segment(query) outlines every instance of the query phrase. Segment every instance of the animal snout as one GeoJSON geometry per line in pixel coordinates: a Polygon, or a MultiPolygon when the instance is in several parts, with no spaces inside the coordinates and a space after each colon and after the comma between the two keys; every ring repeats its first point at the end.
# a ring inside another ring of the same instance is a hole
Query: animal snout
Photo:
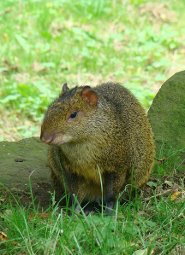
{"type": "Polygon", "coordinates": [[[40,139],[42,142],[49,144],[53,141],[54,137],[52,134],[48,134],[48,133],[41,132],[40,139]]]}

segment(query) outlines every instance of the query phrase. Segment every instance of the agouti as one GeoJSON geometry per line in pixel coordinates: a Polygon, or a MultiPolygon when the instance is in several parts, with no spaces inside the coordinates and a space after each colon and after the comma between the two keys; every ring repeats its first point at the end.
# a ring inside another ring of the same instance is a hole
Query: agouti
{"type": "Polygon", "coordinates": [[[130,184],[137,188],[140,187],[147,182],[152,169],[154,158],[154,144],[153,137],[150,125],[144,110],[135,97],[125,88],[119,84],[109,83],[105,83],[96,87],[82,86],[69,89],[66,83],[63,86],[62,93],[49,107],[45,115],[41,128],[41,133],[40,137],[43,142],[50,144],[48,158],[49,165],[51,169],[52,177],[58,188],[62,191],[65,189],[71,196],[75,195],[80,203],[83,201],[101,201],[102,198],[108,209],[112,210],[119,193],[124,190],[126,185],[130,184]]]}

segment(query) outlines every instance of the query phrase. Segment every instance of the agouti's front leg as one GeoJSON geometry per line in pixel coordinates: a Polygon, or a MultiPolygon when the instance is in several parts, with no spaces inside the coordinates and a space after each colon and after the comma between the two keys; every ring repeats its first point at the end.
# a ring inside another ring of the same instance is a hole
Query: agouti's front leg
{"type": "Polygon", "coordinates": [[[68,176],[68,180],[70,193],[71,206],[73,207],[74,205],[75,212],[78,213],[81,211],[81,203],[83,202],[84,198],[84,194],[83,183],[80,177],[77,175],[73,173],[72,173],[68,176]]]}
{"type": "Polygon", "coordinates": [[[112,214],[115,203],[121,189],[124,185],[126,176],[126,172],[124,173],[119,173],[121,172],[115,173],[109,173],[111,172],[104,174],[104,203],[106,204],[105,213],[109,215],[112,214]]]}
{"type": "Polygon", "coordinates": [[[103,191],[104,195],[103,193],[104,201],[102,202],[104,202],[106,206],[105,211],[105,213],[109,215],[112,214],[113,209],[114,207],[115,201],[116,199],[114,194],[113,187],[115,176],[115,174],[113,173],[108,173],[104,175],[104,187],[103,191]]]}

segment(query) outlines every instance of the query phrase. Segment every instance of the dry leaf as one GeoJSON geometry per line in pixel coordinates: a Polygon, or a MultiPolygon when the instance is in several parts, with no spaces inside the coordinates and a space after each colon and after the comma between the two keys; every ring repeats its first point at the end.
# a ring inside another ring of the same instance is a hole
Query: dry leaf
{"type": "Polygon", "coordinates": [[[177,200],[177,199],[181,194],[181,192],[177,191],[176,191],[171,195],[170,200],[173,201],[177,200]]]}
{"type": "Polygon", "coordinates": [[[18,82],[21,83],[25,83],[25,84],[29,83],[30,79],[30,74],[25,72],[23,72],[19,73],[21,72],[17,73],[14,75],[14,79],[18,82]]]}
{"type": "Polygon", "coordinates": [[[47,219],[48,219],[48,218],[50,214],[48,213],[38,213],[36,214],[30,214],[29,216],[29,220],[32,220],[34,218],[47,219]]]}
{"type": "Polygon", "coordinates": [[[173,187],[173,183],[171,181],[165,180],[165,182],[164,182],[167,186],[172,187],[173,187]]]}
{"type": "Polygon", "coordinates": [[[43,65],[43,64],[38,62],[34,62],[32,66],[33,70],[36,72],[41,72],[46,71],[46,69],[43,65]]]}
{"type": "Polygon", "coordinates": [[[4,232],[0,231],[0,242],[3,241],[7,240],[8,238],[6,234],[4,232]]]}
{"type": "Polygon", "coordinates": [[[150,2],[152,3],[147,3],[142,5],[140,8],[141,15],[142,14],[148,14],[152,17],[159,22],[161,21],[164,22],[175,22],[177,18],[175,12],[168,9],[170,8],[165,4],[163,3],[156,3],[150,2]]]}

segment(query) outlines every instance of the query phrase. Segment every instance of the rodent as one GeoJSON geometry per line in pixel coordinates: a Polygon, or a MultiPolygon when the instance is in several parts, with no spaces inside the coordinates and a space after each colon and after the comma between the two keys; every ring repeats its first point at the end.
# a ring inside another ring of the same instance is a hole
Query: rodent
{"type": "Polygon", "coordinates": [[[96,87],[84,86],[77,86],[71,89],[68,88],[67,84],[64,84],[60,96],[49,106],[42,123],[40,139],[49,145],[48,160],[53,180],[57,184],[57,188],[62,190],[66,189],[69,194],[77,196],[79,203],[83,201],[101,201],[101,197],[111,211],[119,193],[124,190],[126,184],[132,184],[137,189],[147,182],[153,166],[155,150],[152,130],[145,111],[138,101],[130,91],[121,85],[109,82],[101,84],[96,87]]]}

